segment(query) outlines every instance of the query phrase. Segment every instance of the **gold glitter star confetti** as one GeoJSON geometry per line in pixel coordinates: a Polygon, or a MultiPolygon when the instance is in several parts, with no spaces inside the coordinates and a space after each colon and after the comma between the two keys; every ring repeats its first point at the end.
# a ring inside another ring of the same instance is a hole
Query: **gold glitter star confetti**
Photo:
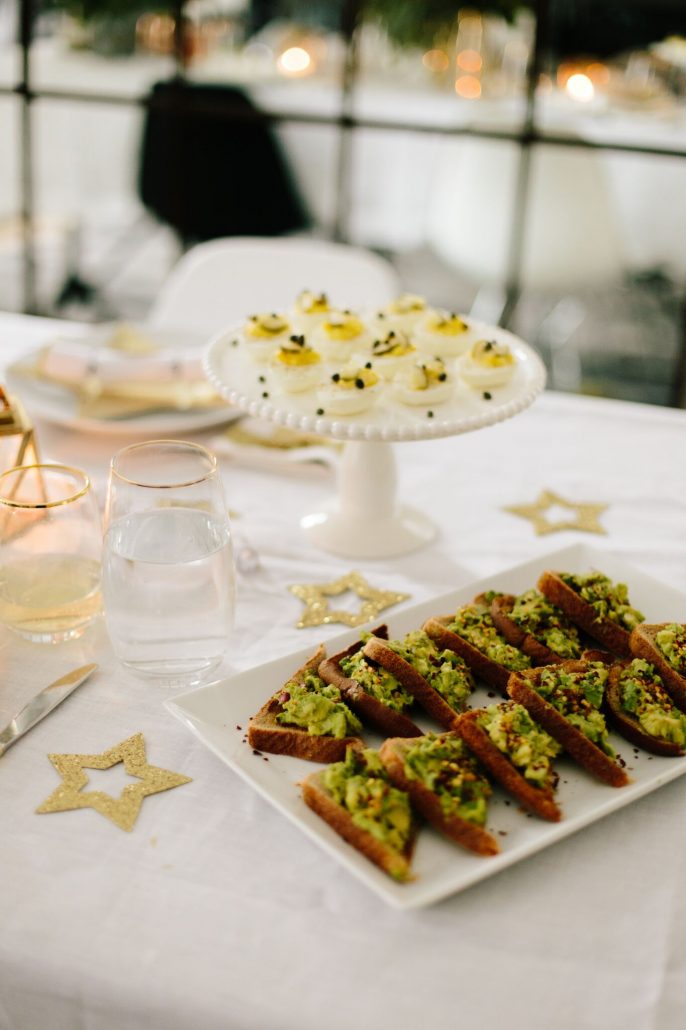
{"type": "Polygon", "coordinates": [[[606,534],[606,530],[599,521],[599,517],[609,506],[605,504],[598,504],[582,502],[572,502],[549,490],[543,490],[534,504],[506,506],[503,510],[531,521],[538,536],[565,530],[573,530],[601,534],[606,534]],[[547,514],[553,507],[563,508],[570,512],[570,518],[551,522],[547,514]]]}
{"type": "Polygon", "coordinates": [[[383,610],[409,598],[410,594],[380,590],[370,585],[366,579],[357,571],[353,571],[329,583],[301,584],[289,586],[289,590],[304,602],[306,606],[301,618],[296,624],[297,629],[335,623],[341,623],[351,627],[355,627],[373,619],[383,610]],[[351,612],[341,609],[331,610],[328,598],[350,592],[354,593],[363,601],[358,612],[351,612]]]}
{"type": "Polygon", "coordinates": [[[35,811],[40,814],[58,812],[91,807],[124,830],[131,831],[134,825],[145,797],[190,782],[188,777],[148,764],[143,735],[138,733],[101,754],[49,754],[49,759],[62,777],[63,782],[35,811]],[[89,783],[86,768],[106,770],[122,762],[127,774],[140,778],[141,782],[126,785],[118,799],[100,791],[84,792],[83,788],[89,783]]]}

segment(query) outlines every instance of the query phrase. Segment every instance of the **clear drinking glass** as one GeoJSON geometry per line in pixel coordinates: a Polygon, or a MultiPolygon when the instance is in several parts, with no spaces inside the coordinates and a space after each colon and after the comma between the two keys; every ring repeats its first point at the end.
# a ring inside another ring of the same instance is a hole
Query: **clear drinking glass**
{"type": "Polygon", "coordinates": [[[0,476],[0,621],[23,636],[37,642],[54,643],[78,637],[101,611],[100,575],[101,535],[100,516],[88,476],[78,469],[58,464],[34,464],[9,469],[0,476]]]}
{"type": "Polygon", "coordinates": [[[118,452],[111,461],[106,508],[106,526],[103,556],[103,589],[107,627],[116,654],[126,667],[168,686],[193,685],[204,680],[221,661],[227,649],[235,605],[235,577],[229,519],[215,457],[201,445],[173,440],[161,440],[131,445],[118,452]]]}

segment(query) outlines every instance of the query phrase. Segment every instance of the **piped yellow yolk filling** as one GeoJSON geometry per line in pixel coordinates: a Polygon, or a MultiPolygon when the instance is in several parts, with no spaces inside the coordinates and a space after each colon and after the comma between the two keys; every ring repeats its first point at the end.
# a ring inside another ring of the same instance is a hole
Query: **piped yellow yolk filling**
{"type": "Polygon", "coordinates": [[[513,365],[515,360],[507,345],[490,341],[480,340],[471,348],[470,355],[470,359],[475,363],[486,368],[494,368],[513,365]]]}
{"type": "Polygon", "coordinates": [[[272,314],[262,315],[251,316],[248,320],[245,330],[246,335],[255,339],[268,339],[281,334],[289,329],[289,324],[285,319],[280,316],[272,314]]]}
{"type": "Polygon", "coordinates": [[[429,320],[426,328],[431,332],[446,336],[450,336],[459,335],[467,331],[468,327],[464,321],[456,315],[451,315],[448,317],[442,316],[438,316],[429,320]]]}
{"type": "Polygon", "coordinates": [[[357,317],[351,316],[336,321],[330,320],[325,321],[322,327],[323,331],[331,340],[342,341],[352,340],[363,333],[364,329],[363,323],[357,317]]]}

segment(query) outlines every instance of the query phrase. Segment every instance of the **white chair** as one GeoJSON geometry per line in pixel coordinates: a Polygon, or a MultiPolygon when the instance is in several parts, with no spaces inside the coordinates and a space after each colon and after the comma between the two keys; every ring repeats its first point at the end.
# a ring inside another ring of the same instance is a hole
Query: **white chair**
{"type": "Polygon", "coordinates": [[[302,289],[326,292],[334,304],[353,309],[368,309],[386,303],[400,292],[399,280],[391,264],[371,252],[345,245],[299,237],[267,238],[238,237],[217,240],[195,246],[181,259],[162,288],[147,320],[149,326],[158,329],[185,329],[210,336],[253,312],[288,309],[302,289]]]}

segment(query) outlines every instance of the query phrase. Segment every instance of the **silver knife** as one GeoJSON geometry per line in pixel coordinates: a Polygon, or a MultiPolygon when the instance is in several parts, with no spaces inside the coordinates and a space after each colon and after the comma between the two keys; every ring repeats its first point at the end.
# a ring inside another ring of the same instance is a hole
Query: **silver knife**
{"type": "Polygon", "coordinates": [[[20,710],[0,733],[0,757],[18,739],[31,729],[55,708],[89,677],[99,666],[95,663],[80,667],[67,674],[45,688],[20,710]]]}

